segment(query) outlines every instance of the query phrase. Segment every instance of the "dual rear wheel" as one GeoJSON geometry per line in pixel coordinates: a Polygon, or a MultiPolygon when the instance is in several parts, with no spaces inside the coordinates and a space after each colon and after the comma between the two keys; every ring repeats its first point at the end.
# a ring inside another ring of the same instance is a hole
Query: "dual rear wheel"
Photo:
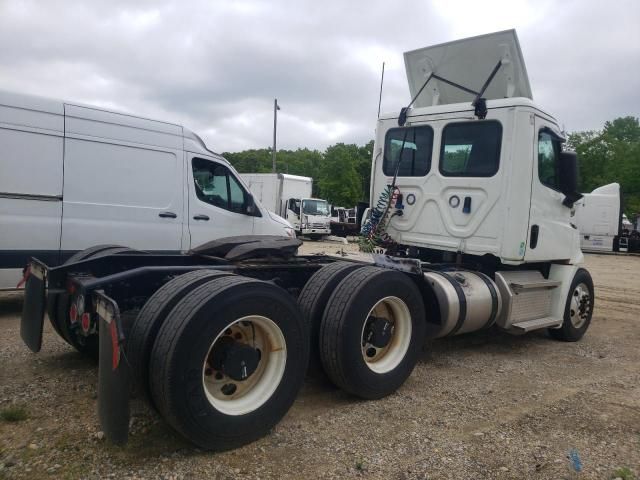
{"type": "Polygon", "coordinates": [[[168,282],[147,301],[131,329],[126,349],[138,384],[168,423],[192,442],[204,449],[225,450],[240,446],[264,436],[288,411],[303,383],[308,363],[311,337],[319,341],[312,351],[330,380],[346,391],[363,398],[380,398],[393,392],[406,380],[415,365],[424,336],[424,310],[419,290],[405,274],[379,268],[339,263],[321,269],[307,285],[316,286],[312,302],[305,294],[300,297],[302,310],[316,312],[317,324],[307,324],[299,307],[289,293],[273,284],[232,274],[213,271],[190,272],[168,282]]]}
{"type": "Polygon", "coordinates": [[[147,392],[156,408],[174,428],[195,444],[205,449],[224,450],[240,446],[264,436],[288,411],[303,383],[308,357],[308,335],[297,304],[286,291],[270,283],[226,273],[199,271],[176,277],[155,293],[143,308],[130,333],[127,350],[138,384],[147,392]]]}
{"type": "MultiPolygon", "coordinates": [[[[311,332],[311,368],[319,364],[333,384],[352,394],[367,399],[381,398],[392,393],[400,387],[411,373],[417,361],[426,333],[424,305],[420,290],[410,277],[400,272],[345,262],[338,262],[323,268],[311,278],[301,293],[299,301],[311,332]]],[[[309,373],[318,374],[316,368],[309,373]]]]}

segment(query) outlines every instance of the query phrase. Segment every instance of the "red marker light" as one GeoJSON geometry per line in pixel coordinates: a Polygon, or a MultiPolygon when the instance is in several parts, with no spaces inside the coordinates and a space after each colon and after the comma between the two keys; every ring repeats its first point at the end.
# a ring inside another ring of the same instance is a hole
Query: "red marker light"
{"type": "Polygon", "coordinates": [[[84,332],[89,332],[90,326],[90,314],[88,313],[84,313],[81,318],[81,325],[84,332]]]}
{"type": "Polygon", "coordinates": [[[76,306],[74,302],[73,304],[72,302],[69,313],[71,323],[76,323],[78,319],[78,311],[76,306]]]}

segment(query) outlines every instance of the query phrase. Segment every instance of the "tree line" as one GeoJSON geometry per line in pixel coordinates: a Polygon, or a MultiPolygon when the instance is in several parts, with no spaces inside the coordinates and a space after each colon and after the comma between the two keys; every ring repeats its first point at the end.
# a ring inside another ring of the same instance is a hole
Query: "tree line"
{"type": "MultiPolygon", "coordinates": [[[[361,146],[353,144],[338,143],[329,147],[323,151],[302,148],[295,150],[278,150],[276,157],[276,172],[297,175],[313,177],[313,196],[326,199],[335,206],[353,207],[360,201],[369,201],[369,194],[371,163],[373,148],[373,140],[365,145],[361,146]]],[[[240,173],[272,173],[272,148],[263,148],[222,154],[240,173]]]]}
{"type": "Polygon", "coordinates": [[[587,193],[600,186],[615,182],[621,185],[624,211],[631,220],[640,212],[640,125],[637,117],[627,116],[605,122],[603,129],[598,131],[589,131],[575,132],[568,135],[567,147],[576,151],[578,155],[579,165],[579,184],[582,192],[587,193]]]}
{"type": "MultiPolygon", "coordinates": [[[[623,196],[625,213],[630,217],[640,212],[640,126],[638,118],[629,116],[606,121],[602,130],[573,132],[568,135],[567,147],[577,151],[579,160],[579,184],[581,192],[587,193],[600,186],[614,182],[620,183],[623,196]]],[[[334,205],[350,207],[361,201],[369,201],[370,174],[373,149],[373,140],[365,145],[338,143],[322,151],[305,148],[294,150],[277,150],[277,172],[313,177],[314,181],[313,195],[327,200],[334,205]]],[[[223,154],[240,173],[268,173],[272,171],[272,152],[270,147],[223,154]]]]}

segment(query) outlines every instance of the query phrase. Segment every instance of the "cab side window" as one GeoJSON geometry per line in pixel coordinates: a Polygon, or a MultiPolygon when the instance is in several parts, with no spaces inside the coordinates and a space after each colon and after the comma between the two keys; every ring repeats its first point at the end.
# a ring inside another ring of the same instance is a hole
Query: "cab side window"
{"type": "Polygon", "coordinates": [[[560,191],[559,170],[558,166],[561,148],[560,141],[548,131],[544,130],[539,132],[538,143],[538,175],[541,183],[548,187],[560,191]]]}
{"type": "Polygon", "coordinates": [[[195,191],[199,200],[214,206],[238,213],[245,213],[247,195],[244,189],[241,185],[224,165],[198,158],[193,158],[192,165],[195,191]]]}

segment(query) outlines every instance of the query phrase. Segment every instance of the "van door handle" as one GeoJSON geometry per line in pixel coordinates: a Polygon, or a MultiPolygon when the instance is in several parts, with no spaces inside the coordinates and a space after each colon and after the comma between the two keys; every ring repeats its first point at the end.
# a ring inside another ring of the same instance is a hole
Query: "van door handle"
{"type": "Polygon", "coordinates": [[[205,215],[196,215],[192,218],[195,220],[199,220],[208,221],[210,219],[209,216],[205,215]]]}
{"type": "Polygon", "coordinates": [[[164,218],[177,218],[177,214],[173,212],[161,212],[160,214],[159,212],[159,217],[164,218]]]}

